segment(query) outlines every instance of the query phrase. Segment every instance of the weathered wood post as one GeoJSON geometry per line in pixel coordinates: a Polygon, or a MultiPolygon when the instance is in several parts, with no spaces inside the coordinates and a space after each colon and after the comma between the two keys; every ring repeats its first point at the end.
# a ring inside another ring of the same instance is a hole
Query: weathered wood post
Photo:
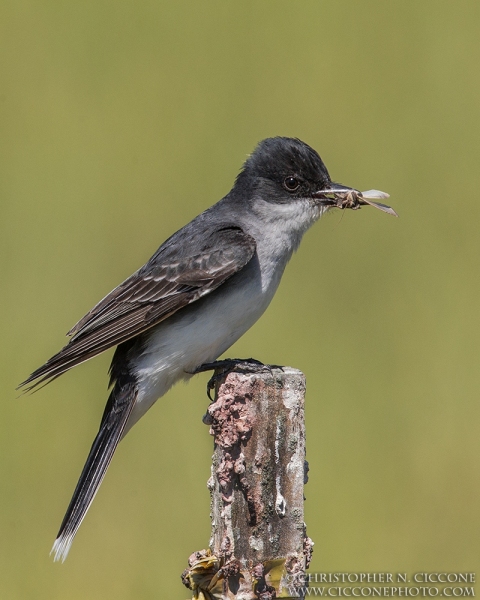
{"type": "Polygon", "coordinates": [[[209,549],[193,553],[189,559],[190,568],[182,574],[183,583],[193,591],[193,598],[209,599],[268,600],[275,598],[301,598],[307,569],[311,558],[313,543],[307,536],[304,521],[304,502],[303,487],[306,480],[304,405],[305,377],[300,371],[287,367],[250,367],[241,365],[222,373],[216,370],[215,398],[204,418],[214,438],[214,450],[211,476],[208,483],[211,495],[211,510],[212,532],[209,549]]]}

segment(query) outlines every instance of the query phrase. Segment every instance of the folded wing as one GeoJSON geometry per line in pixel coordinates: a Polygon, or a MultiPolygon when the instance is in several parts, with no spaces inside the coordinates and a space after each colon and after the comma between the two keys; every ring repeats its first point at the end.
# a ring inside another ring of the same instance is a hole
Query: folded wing
{"type": "Polygon", "coordinates": [[[74,326],[69,333],[72,337],[65,347],[29,376],[19,387],[29,386],[28,390],[52,380],[73,367],[95,356],[104,351],[144,332],[193,302],[212,292],[233,275],[241,270],[253,257],[255,250],[255,240],[238,227],[227,225],[209,233],[200,247],[196,244],[195,251],[190,254],[183,248],[179,259],[169,251],[163,260],[161,252],[157,252],[147,264],[111,292],[74,326]]]}

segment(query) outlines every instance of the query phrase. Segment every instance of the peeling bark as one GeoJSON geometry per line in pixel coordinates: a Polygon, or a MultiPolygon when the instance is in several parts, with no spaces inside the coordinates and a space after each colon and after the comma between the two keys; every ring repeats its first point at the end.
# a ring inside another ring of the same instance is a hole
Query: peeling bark
{"type": "Polygon", "coordinates": [[[304,505],[303,487],[306,482],[308,466],[305,460],[305,435],[304,412],[305,378],[300,371],[287,367],[257,367],[250,369],[243,364],[223,373],[216,373],[215,400],[209,407],[204,419],[214,437],[214,452],[210,479],[212,534],[209,550],[191,555],[189,562],[191,568],[184,573],[184,582],[194,590],[194,598],[210,598],[247,600],[302,597],[294,585],[302,582],[311,558],[313,543],[306,535],[304,520],[304,505]],[[205,585],[206,568],[210,569],[210,590],[205,585]],[[202,585],[195,587],[195,575],[201,579],[202,585]]]}

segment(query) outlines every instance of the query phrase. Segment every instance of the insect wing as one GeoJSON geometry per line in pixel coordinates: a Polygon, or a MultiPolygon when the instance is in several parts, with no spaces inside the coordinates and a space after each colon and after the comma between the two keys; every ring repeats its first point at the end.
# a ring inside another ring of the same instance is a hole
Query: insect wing
{"type": "Polygon", "coordinates": [[[370,190],[366,191],[360,193],[363,198],[374,200],[382,200],[386,199],[390,197],[388,193],[377,190],[370,190]]]}
{"type": "Polygon", "coordinates": [[[392,215],[398,217],[398,215],[394,210],[394,209],[384,204],[380,203],[374,202],[363,197],[362,200],[364,203],[374,207],[384,212],[392,215]]]}

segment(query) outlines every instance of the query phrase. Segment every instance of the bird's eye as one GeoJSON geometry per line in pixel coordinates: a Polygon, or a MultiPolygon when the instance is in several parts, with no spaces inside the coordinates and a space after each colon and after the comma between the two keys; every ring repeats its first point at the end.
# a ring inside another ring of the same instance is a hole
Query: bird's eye
{"type": "Polygon", "coordinates": [[[300,187],[300,183],[298,179],[296,177],[290,176],[285,178],[284,182],[284,186],[289,192],[295,191],[300,187]]]}

